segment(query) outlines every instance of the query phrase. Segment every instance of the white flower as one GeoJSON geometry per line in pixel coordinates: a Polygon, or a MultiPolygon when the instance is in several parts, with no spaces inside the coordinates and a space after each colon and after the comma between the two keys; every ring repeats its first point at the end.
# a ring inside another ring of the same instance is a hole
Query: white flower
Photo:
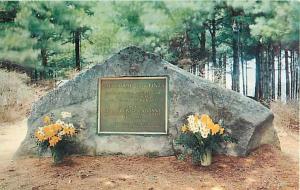
{"type": "Polygon", "coordinates": [[[71,113],[69,112],[61,112],[61,116],[63,119],[72,117],[71,113]]]}
{"type": "Polygon", "coordinates": [[[224,122],[221,118],[218,123],[221,127],[222,126],[224,122]]]}
{"type": "Polygon", "coordinates": [[[197,126],[199,129],[202,128],[202,125],[200,121],[198,121],[197,124],[197,126]]]}
{"type": "Polygon", "coordinates": [[[74,125],[71,123],[65,125],[70,128],[74,128],[74,125]]]}
{"type": "Polygon", "coordinates": [[[195,116],[192,115],[188,116],[188,117],[187,121],[188,119],[188,124],[191,125],[193,125],[195,122],[194,117],[195,116]]]}
{"type": "Polygon", "coordinates": [[[66,134],[64,133],[66,132],[62,131],[58,133],[58,136],[61,137],[66,134]]]}
{"type": "Polygon", "coordinates": [[[190,125],[189,127],[190,131],[193,131],[191,132],[196,133],[200,131],[200,128],[196,125],[190,125]]]}
{"type": "Polygon", "coordinates": [[[40,128],[37,130],[37,133],[41,135],[45,135],[43,130],[42,127],[38,127],[40,128]]]}
{"type": "Polygon", "coordinates": [[[206,133],[204,133],[200,135],[204,138],[207,138],[208,136],[208,134],[206,133]]]}
{"type": "Polygon", "coordinates": [[[203,138],[207,138],[209,133],[210,133],[210,129],[203,125],[201,125],[200,132],[200,133],[203,138]]]}

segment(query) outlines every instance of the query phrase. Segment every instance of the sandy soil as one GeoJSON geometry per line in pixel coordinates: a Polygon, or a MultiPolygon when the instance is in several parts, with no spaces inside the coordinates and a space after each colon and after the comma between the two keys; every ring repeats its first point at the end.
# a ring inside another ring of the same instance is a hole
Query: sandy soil
{"type": "Polygon", "coordinates": [[[277,132],[280,141],[280,145],[282,153],[286,155],[291,159],[294,161],[299,162],[299,155],[300,157],[299,150],[299,131],[291,129],[292,130],[284,130],[283,127],[277,126],[275,124],[275,128],[277,132]]]}
{"type": "Polygon", "coordinates": [[[287,155],[292,159],[295,161],[299,161],[299,131],[300,127],[299,114],[299,102],[295,102],[291,101],[287,104],[281,102],[275,101],[276,102],[271,102],[271,110],[274,114],[274,122],[273,122],[279,138],[282,152],[287,155]]]}
{"type": "Polygon", "coordinates": [[[29,189],[33,190],[42,189],[118,189],[122,190],[127,189],[146,189],[150,190],[159,189],[184,189],[188,190],[197,189],[211,189],[215,190],[228,189],[273,189],[295,190],[299,189],[298,183],[299,175],[297,163],[292,161],[278,150],[269,146],[263,146],[246,158],[242,158],[223,156],[215,156],[213,164],[208,167],[194,166],[189,162],[180,161],[173,157],[148,158],[144,157],[105,156],[99,157],[69,157],[64,164],[57,166],[52,165],[52,160],[49,158],[40,159],[36,158],[25,159],[12,163],[8,167],[2,168],[0,175],[0,189],[29,189]]]}
{"type": "Polygon", "coordinates": [[[26,119],[13,123],[4,123],[0,124],[0,190],[6,190],[23,189],[27,190],[56,189],[118,189],[122,190],[133,189],[144,189],[148,190],[161,189],[178,189],[193,190],[200,189],[219,190],[226,189],[230,190],[235,189],[252,189],[266,189],[299,190],[299,126],[295,127],[286,127],[284,123],[280,121],[286,116],[276,117],[274,122],[281,144],[281,151],[271,146],[263,146],[251,153],[248,157],[242,158],[219,155],[214,156],[214,160],[212,165],[208,167],[194,166],[188,161],[182,161],[178,160],[174,157],[162,157],[158,158],[140,157],[108,156],[97,157],[75,156],[67,158],[63,165],[53,166],[51,158],[30,158],[13,161],[13,155],[22,141],[26,134],[26,119]]]}
{"type": "Polygon", "coordinates": [[[26,124],[27,120],[28,119],[20,119],[22,120],[17,122],[11,123],[0,123],[0,165],[3,165],[9,163],[12,159],[13,155],[16,151],[22,141],[25,137],[27,130],[26,124]]]}

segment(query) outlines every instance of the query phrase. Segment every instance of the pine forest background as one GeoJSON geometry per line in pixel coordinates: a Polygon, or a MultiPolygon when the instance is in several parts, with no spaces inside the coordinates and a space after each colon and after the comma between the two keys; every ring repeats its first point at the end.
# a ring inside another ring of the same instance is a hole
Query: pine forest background
{"type": "Polygon", "coordinates": [[[67,73],[84,69],[101,62],[113,53],[127,46],[134,45],[141,47],[147,51],[157,53],[164,59],[196,75],[207,79],[248,96],[268,103],[272,100],[279,100],[286,101],[291,99],[298,100],[300,87],[299,80],[299,22],[300,4],[296,1],[261,1],[231,0],[219,1],[130,1],[126,2],[114,1],[92,2],[62,1],[46,2],[24,2],[12,1],[0,3],[0,67],[10,70],[26,72],[33,82],[41,80],[61,80],[66,78],[67,73]]]}

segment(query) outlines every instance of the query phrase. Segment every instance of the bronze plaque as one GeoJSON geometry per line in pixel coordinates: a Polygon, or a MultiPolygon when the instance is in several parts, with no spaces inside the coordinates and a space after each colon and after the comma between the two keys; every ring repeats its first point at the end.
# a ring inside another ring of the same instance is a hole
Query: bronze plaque
{"type": "Polygon", "coordinates": [[[105,134],[167,134],[167,108],[168,84],[167,77],[122,77],[118,78],[103,78],[99,79],[98,120],[98,133],[105,134]]]}

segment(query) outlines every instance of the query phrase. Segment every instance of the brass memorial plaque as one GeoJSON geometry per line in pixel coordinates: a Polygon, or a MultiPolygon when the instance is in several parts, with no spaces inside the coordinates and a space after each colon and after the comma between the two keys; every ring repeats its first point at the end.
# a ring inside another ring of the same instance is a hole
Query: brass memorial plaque
{"type": "Polygon", "coordinates": [[[168,84],[167,77],[123,77],[119,78],[103,78],[99,79],[98,120],[98,133],[103,134],[167,134],[167,106],[168,84]]]}

